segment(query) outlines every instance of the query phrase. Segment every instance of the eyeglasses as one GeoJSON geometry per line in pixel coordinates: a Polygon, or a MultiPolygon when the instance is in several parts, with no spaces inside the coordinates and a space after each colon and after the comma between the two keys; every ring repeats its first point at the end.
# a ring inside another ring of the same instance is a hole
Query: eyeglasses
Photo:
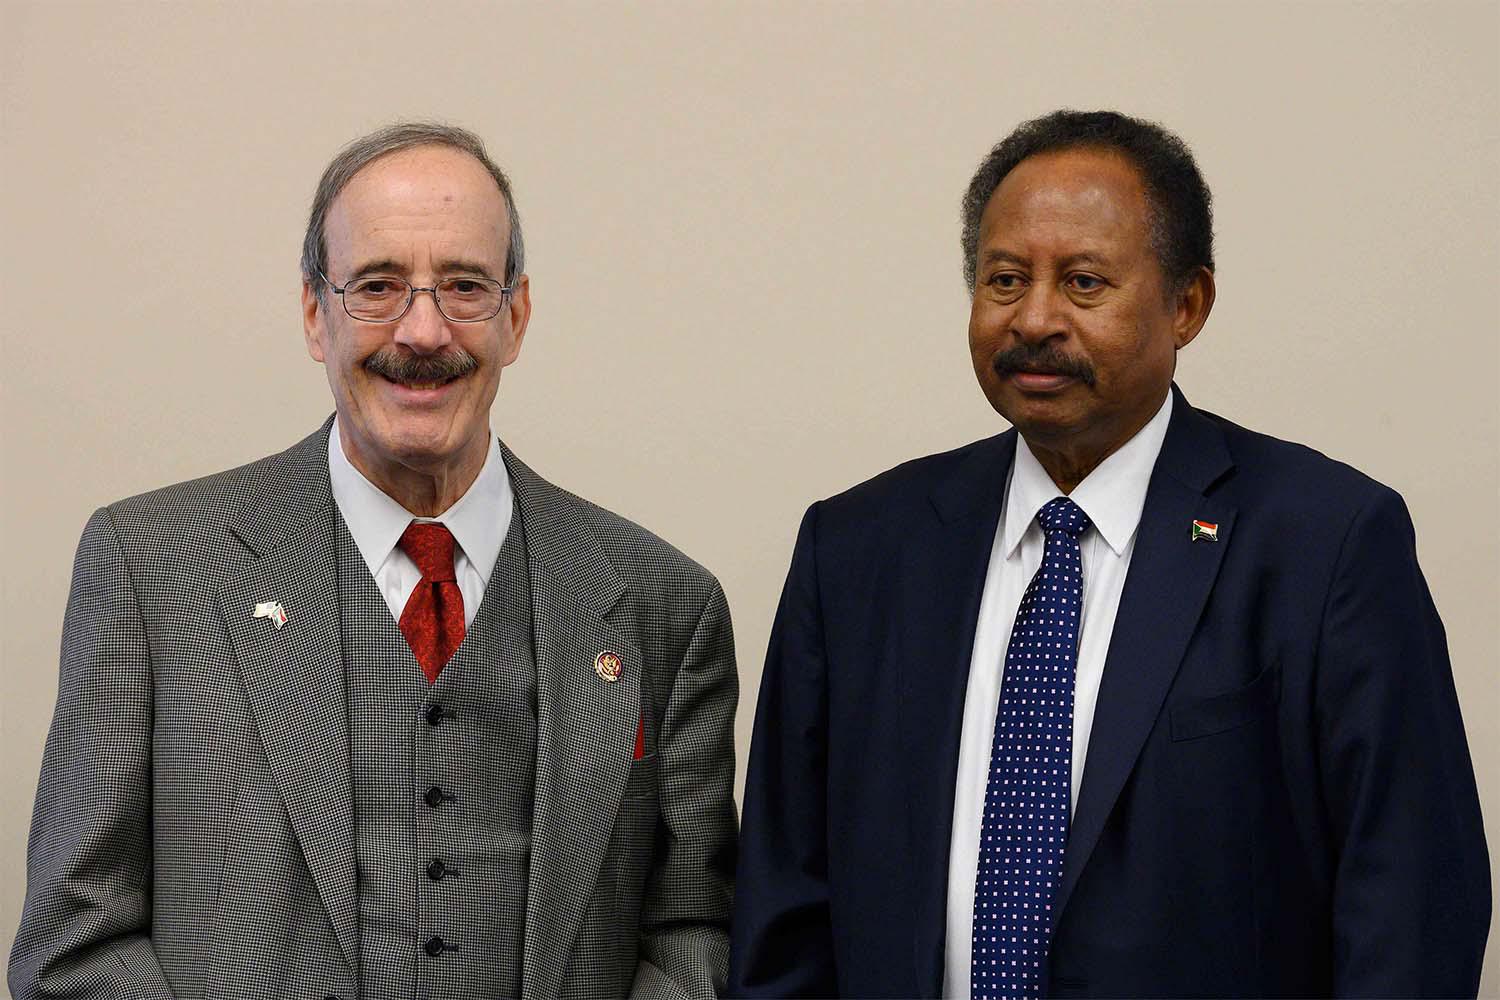
{"type": "Polygon", "coordinates": [[[320,276],[334,293],[340,296],[346,313],[355,320],[372,323],[388,323],[401,319],[409,310],[417,292],[432,293],[438,311],[448,320],[459,323],[474,323],[489,320],[498,314],[513,291],[514,285],[504,285],[492,279],[471,276],[451,277],[428,287],[415,287],[402,278],[389,276],[370,276],[354,279],[339,288],[319,270],[320,276]]]}

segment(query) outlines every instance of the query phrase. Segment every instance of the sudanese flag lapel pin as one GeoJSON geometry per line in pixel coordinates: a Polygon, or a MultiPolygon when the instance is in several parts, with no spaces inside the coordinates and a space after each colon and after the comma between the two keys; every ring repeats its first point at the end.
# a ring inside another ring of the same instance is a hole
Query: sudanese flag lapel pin
{"type": "Polygon", "coordinates": [[[1192,542],[1219,542],[1219,525],[1215,522],[1211,522],[1199,520],[1193,520],[1191,524],[1191,533],[1190,537],[1192,542]]]}

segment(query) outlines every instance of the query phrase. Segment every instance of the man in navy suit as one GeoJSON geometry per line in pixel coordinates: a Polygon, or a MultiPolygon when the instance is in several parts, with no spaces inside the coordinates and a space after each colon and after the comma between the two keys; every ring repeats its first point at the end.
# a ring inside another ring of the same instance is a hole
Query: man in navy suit
{"type": "Polygon", "coordinates": [[[771,638],[749,760],[731,954],[731,992],[746,996],[1187,996],[1474,995],[1491,911],[1488,862],[1473,775],[1441,623],[1416,561],[1413,528],[1399,495],[1347,466],[1193,408],[1172,383],[1176,354],[1202,329],[1215,299],[1209,193],[1187,147],[1158,126],[1109,112],[1059,112],[1022,125],[984,160],[964,200],[965,272],[973,295],[968,339],[980,387],[1014,431],[899,466],[806,512],[771,638]]]}

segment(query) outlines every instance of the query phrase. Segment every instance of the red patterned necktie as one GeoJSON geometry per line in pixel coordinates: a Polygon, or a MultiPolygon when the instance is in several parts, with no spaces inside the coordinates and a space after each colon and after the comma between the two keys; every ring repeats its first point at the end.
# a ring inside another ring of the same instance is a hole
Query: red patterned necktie
{"type": "Polygon", "coordinates": [[[435,682],[443,668],[462,642],[465,632],[465,619],[462,595],[456,581],[454,565],[454,538],[446,527],[438,523],[414,521],[407,527],[398,544],[420,570],[422,577],[408,600],[399,620],[399,626],[429,682],[435,682]]]}

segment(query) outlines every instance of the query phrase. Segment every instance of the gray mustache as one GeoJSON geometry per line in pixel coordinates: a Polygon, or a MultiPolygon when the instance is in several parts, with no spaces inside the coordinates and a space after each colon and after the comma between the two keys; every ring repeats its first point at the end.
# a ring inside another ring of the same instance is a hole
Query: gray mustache
{"type": "Polygon", "coordinates": [[[406,384],[442,383],[473,372],[478,366],[477,359],[460,348],[436,355],[415,355],[387,347],[370,356],[364,363],[366,370],[396,382],[406,384]]]}

